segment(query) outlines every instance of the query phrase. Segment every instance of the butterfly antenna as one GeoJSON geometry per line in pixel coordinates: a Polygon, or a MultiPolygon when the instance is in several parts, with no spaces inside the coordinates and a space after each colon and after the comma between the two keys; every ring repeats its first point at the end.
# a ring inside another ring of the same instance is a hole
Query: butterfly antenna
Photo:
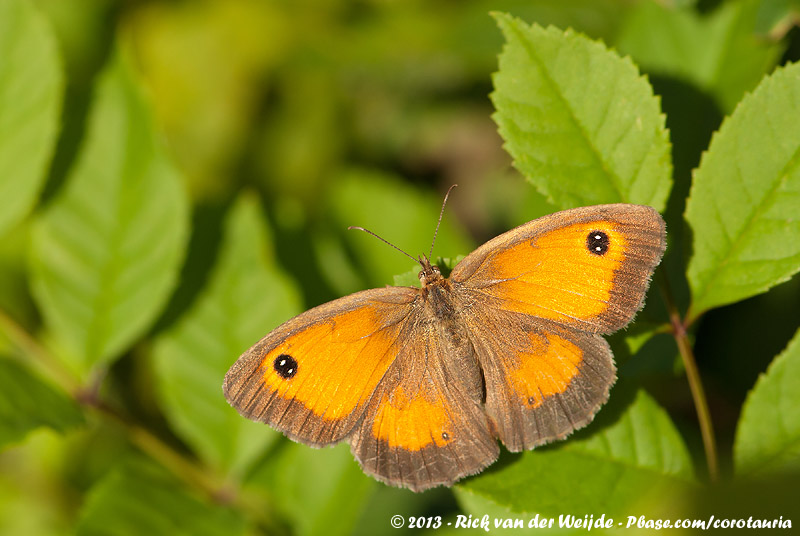
{"type": "Polygon", "coordinates": [[[349,226],[347,230],[359,230],[367,233],[380,240],[395,249],[407,256],[416,262],[421,263],[420,259],[415,258],[397,246],[371,231],[362,227],[356,226],[349,226]]]}
{"type": "Polygon", "coordinates": [[[431,259],[434,246],[438,233],[443,216],[444,211],[449,195],[453,188],[457,186],[457,184],[453,184],[448,190],[444,198],[436,228],[432,242],[429,254],[428,259],[431,259]]]}

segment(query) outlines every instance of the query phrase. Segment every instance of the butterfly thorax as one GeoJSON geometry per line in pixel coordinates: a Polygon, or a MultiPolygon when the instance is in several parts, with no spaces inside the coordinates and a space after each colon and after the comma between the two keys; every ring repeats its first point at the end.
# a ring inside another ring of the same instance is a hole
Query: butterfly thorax
{"type": "Polygon", "coordinates": [[[429,320],[435,322],[447,322],[453,319],[454,315],[454,307],[452,301],[451,285],[449,280],[441,275],[440,269],[436,266],[431,264],[427,257],[422,256],[418,259],[423,269],[417,274],[422,287],[421,292],[421,297],[428,311],[429,320]]]}

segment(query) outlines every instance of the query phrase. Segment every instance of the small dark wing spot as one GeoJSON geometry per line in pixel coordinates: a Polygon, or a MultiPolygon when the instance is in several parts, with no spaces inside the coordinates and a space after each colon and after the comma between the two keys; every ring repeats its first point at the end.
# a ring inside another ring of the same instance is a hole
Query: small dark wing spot
{"type": "Polygon", "coordinates": [[[607,253],[610,245],[610,239],[606,232],[600,231],[592,231],[587,236],[587,248],[589,252],[601,256],[607,253]]]}
{"type": "Polygon", "coordinates": [[[273,366],[276,372],[284,379],[290,379],[297,373],[298,365],[297,361],[291,355],[285,354],[281,354],[273,361],[273,366]]]}
{"type": "Polygon", "coordinates": [[[447,440],[449,440],[450,436],[448,432],[443,432],[442,435],[442,439],[446,441],[447,440]]]}

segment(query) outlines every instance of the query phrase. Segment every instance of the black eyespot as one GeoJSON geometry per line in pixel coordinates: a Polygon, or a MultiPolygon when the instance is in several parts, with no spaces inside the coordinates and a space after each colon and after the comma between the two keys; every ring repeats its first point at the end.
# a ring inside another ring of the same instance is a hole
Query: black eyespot
{"type": "Polygon", "coordinates": [[[290,379],[296,374],[298,366],[297,361],[291,356],[287,354],[282,354],[274,359],[273,366],[276,372],[284,379],[290,379]]]}
{"type": "Polygon", "coordinates": [[[449,440],[450,436],[449,433],[445,432],[443,432],[442,435],[442,439],[445,440],[449,440]]]}
{"type": "Polygon", "coordinates": [[[610,241],[609,237],[604,231],[592,231],[587,236],[587,247],[589,252],[601,256],[608,252],[610,241]]]}
{"type": "Polygon", "coordinates": [[[528,404],[530,405],[534,405],[535,401],[535,398],[531,396],[531,397],[528,398],[528,404]]]}

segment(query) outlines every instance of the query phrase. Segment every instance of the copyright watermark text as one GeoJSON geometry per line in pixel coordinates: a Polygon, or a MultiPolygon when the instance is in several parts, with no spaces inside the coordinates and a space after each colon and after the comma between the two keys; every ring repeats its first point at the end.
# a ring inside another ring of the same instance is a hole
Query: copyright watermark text
{"type": "Polygon", "coordinates": [[[488,532],[497,529],[532,528],[563,528],[592,530],[597,529],[607,529],[615,527],[658,530],[665,529],[697,529],[701,530],[735,528],[756,529],[792,529],[792,520],[781,516],[775,519],[745,518],[717,518],[713,515],[706,519],[660,519],[629,515],[620,520],[609,517],[604,514],[596,518],[593,514],[584,516],[564,515],[549,517],[537,515],[531,518],[502,518],[487,516],[457,515],[454,520],[445,520],[440,516],[412,516],[392,515],[390,522],[392,527],[397,528],[406,527],[412,529],[437,529],[444,526],[460,529],[482,529],[488,532]]]}

